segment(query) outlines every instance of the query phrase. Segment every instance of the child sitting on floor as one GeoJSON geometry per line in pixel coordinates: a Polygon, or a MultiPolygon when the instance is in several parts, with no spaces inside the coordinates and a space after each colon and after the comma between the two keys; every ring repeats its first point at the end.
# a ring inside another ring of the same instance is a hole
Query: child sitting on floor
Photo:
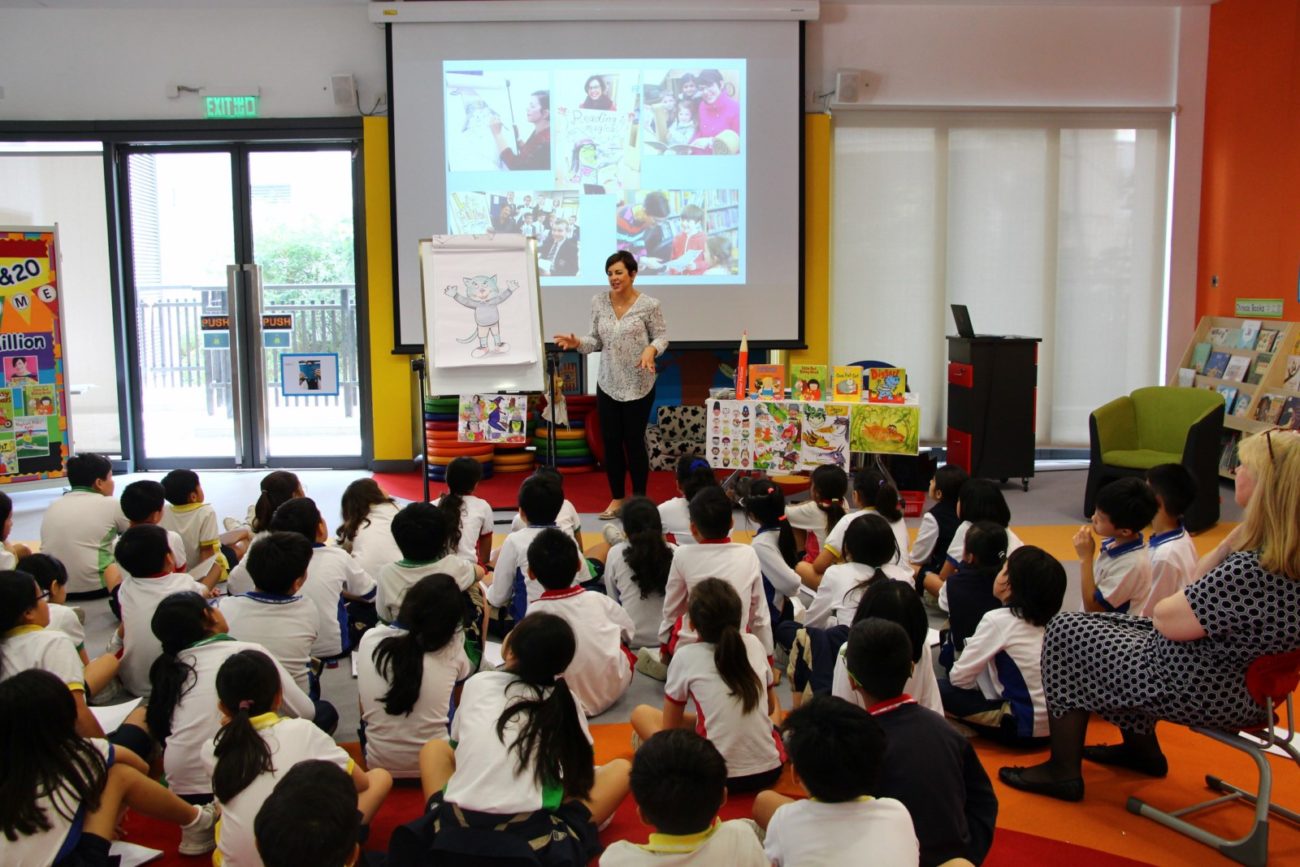
{"type": "Polygon", "coordinates": [[[957,513],[961,521],[953,535],[944,557],[944,562],[938,574],[929,573],[923,576],[924,590],[941,599],[943,584],[955,573],[962,563],[966,552],[965,535],[972,525],[981,521],[991,521],[1002,527],[1007,533],[1008,551],[1014,550],[1023,544],[1009,528],[1011,517],[1010,509],[997,483],[988,479],[972,478],[962,484],[957,501],[957,513]]]}
{"type": "Polygon", "coordinates": [[[867,511],[850,520],[844,533],[842,545],[847,560],[829,567],[824,574],[804,620],[804,626],[824,628],[841,624],[850,624],[864,592],[874,584],[888,580],[911,582],[912,572],[897,562],[899,551],[893,530],[882,515],[867,511]]]}
{"type": "MultiPolygon", "coordinates": [[[[132,527],[144,524],[160,525],[166,508],[165,490],[159,482],[148,480],[140,480],[127,485],[123,490],[119,500],[121,508],[132,527]]],[[[169,545],[173,558],[174,571],[188,573],[184,541],[174,530],[166,530],[169,545]]],[[[215,562],[206,574],[194,578],[210,590],[220,581],[221,569],[215,562]]]]}
{"type": "Polygon", "coordinates": [[[378,576],[383,567],[398,560],[403,556],[394,539],[391,526],[399,510],[394,500],[385,493],[373,478],[362,478],[351,482],[345,490],[341,500],[342,522],[337,530],[336,539],[338,546],[351,554],[369,575],[378,576]]]}
{"type": "MultiPolygon", "coordinates": [[[[564,497],[564,476],[553,467],[541,465],[533,472],[531,477],[551,483],[560,491],[562,500],[553,521],[558,528],[574,537],[579,550],[585,550],[582,540],[580,515],[571,501],[564,497]]],[[[521,507],[511,521],[511,533],[523,529],[531,523],[521,507]]]]}
{"type": "Polygon", "coordinates": [[[696,543],[690,529],[689,503],[698,492],[706,487],[719,486],[716,474],[706,459],[693,453],[678,457],[675,474],[678,496],[671,498],[658,506],[661,524],[669,542],[678,545],[692,545],[696,543]]]}
{"type": "Polygon", "coordinates": [[[12,543],[9,539],[13,524],[13,503],[9,496],[0,490],[0,547],[0,570],[13,569],[16,561],[31,553],[27,546],[17,543],[12,543]]]}
{"type": "Polygon", "coordinates": [[[218,563],[224,576],[242,557],[252,536],[247,528],[240,528],[223,534],[219,531],[215,509],[204,501],[204,494],[198,474],[192,470],[178,469],[170,472],[163,478],[162,483],[169,507],[165,510],[161,523],[164,528],[176,531],[184,542],[187,566],[197,575],[205,576],[214,563],[218,563]]]}
{"type": "Polygon", "coordinates": [[[898,490],[881,472],[873,467],[864,467],[855,473],[853,479],[853,497],[857,508],[843,516],[831,529],[822,548],[814,562],[801,564],[796,568],[805,585],[814,591],[830,566],[844,559],[844,537],[850,523],[858,516],[867,513],[876,513],[886,520],[895,536],[899,552],[895,563],[902,563],[902,553],[908,549],[908,536],[898,490]]]}
{"type": "Polygon", "coordinates": [[[256,814],[253,826],[257,849],[264,867],[299,867],[305,863],[321,867],[365,867],[370,864],[383,865],[382,855],[373,860],[360,849],[361,822],[356,786],[351,776],[332,762],[316,759],[296,763],[282,775],[256,814]]]}
{"type": "Polygon", "coordinates": [[[798,628],[794,618],[793,601],[801,587],[800,577],[793,568],[800,560],[793,531],[786,517],[785,492],[773,481],[764,478],[754,480],[740,504],[745,511],[747,518],[758,524],[751,545],[759,560],[763,582],[775,643],[788,652],[798,628]]]}
{"type": "Polygon", "coordinates": [[[845,515],[844,500],[848,490],[848,476],[842,467],[834,464],[823,464],[815,469],[810,478],[810,500],[786,508],[787,519],[795,535],[796,547],[801,551],[807,552],[808,558],[814,560],[825,544],[827,534],[845,515]],[[807,537],[811,532],[815,544],[809,547],[807,537]]]}
{"type": "Polygon", "coordinates": [[[120,581],[120,575],[111,555],[115,539],[130,526],[117,501],[113,499],[114,483],[111,462],[101,454],[81,453],[68,458],[66,466],[67,479],[72,489],[48,505],[42,519],[40,534],[42,552],[55,557],[63,563],[69,574],[67,589],[71,599],[101,597],[115,590],[120,581]]]}
{"type": "MultiPolygon", "coordinates": [[[[634,497],[625,501],[622,508],[622,524],[626,539],[612,546],[608,552],[603,577],[608,595],[622,606],[634,623],[635,631],[629,647],[635,650],[654,647],[658,644],[658,629],[663,617],[664,592],[675,546],[665,542],[659,509],[646,497],[634,497]]],[[[638,652],[638,663],[642,655],[638,652]]]]}
{"type": "Polygon", "coordinates": [[[1183,465],[1170,463],[1156,466],[1147,471],[1146,480],[1155,496],[1158,508],[1152,523],[1152,534],[1148,542],[1149,559],[1151,568],[1151,590],[1139,613],[1147,617],[1152,616],[1156,603],[1182,590],[1192,581],[1196,570],[1198,555],[1193,541],[1183,526],[1183,515],[1196,497],[1196,481],[1183,465]]]}
{"type": "MultiPolygon", "coordinates": [[[[526,581],[527,557],[528,548],[534,538],[545,529],[557,526],[557,516],[564,500],[563,490],[550,479],[536,473],[524,480],[519,489],[519,511],[526,525],[511,532],[504,541],[498,553],[495,569],[486,595],[488,604],[497,609],[504,609],[505,618],[496,622],[502,634],[510,628],[504,622],[518,623],[525,615],[530,604],[540,597],[543,589],[539,583],[526,581]]],[[[588,579],[588,573],[584,563],[576,568],[572,584],[577,585],[588,579]]]]}
{"type": "Polygon", "coordinates": [[[376,606],[380,618],[389,624],[396,619],[404,596],[408,589],[425,576],[437,573],[450,575],[462,592],[467,592],[476,586],[479,573],[476,567],[461,557],[450,543],[450,532],[455,526],[437,506],[421,502],[414,502],[403,507],[392,520],[392,534],[402,558],[384,566],[379,573],[376,606]]]}
{"type": "Polygon", "coordinates": [[[727,799],[727,764],[713,743],[690,730],[677,729],[655,733],[636,750],[629,781],[640,819],[657,830],[644,845],[622,840],[611,844],[601,857],[602,867],[649,867],[655,865],[717,864],[732,867],[769,867],[754,823],[749,820],[720,821],[717,813],[727,799]]]}
{"type": "Polygon", "coordinates": [[[487,564],[490,560],[494,521],[493,509],[487,501],[474,495],[483,473],[482,465],[473,458],[463,456],[453,459],[446,469],[448,492],[435,502],[455,529],[451,532],[452,548],[471,565],[487,564]]]}
{"type": "Polygon", "coordinates": [[[1001,607],[1002,603],[993,592],[994,583],[1007,558],[1007,533],[1002,527],[992,521],[979,521],[964,534],[965,553],[961,567],[942,586],[939,602],[941,607],[949,613],[949,627],[940,660],[946,670],[963,651],[965,643],[975,631],[985,613],[1001,607]]]}
{"type": "Polygon", "coordinates": [[[1155,518],[1158,507],[1155,495],[1145,482],[1136,478],[1124,478],[1107,484],[1098,492],[1091,524],[1082,526],[1072,540],[1080,561],[1080,574],[1084,608],[1088,611],[1110,611],[1126,613],[1143,605],[1151,591],[1151,566],[1141,531],[1155,518]],[[1104,540],[1097,554],[1094,533],[1104,540]]]}
{"type": "Polygon", "coordinates": [[[967,471],[958,465],[949,463],[937,469],[929,487],[928,495],[936,504],[924,515],[907,559],[914,571],[918,588],[924,588],[924,575],[931,574],[938,575],[942,569],[948,548],[961,521],[957,511],[960,491],[969,478],[967,471]]]}

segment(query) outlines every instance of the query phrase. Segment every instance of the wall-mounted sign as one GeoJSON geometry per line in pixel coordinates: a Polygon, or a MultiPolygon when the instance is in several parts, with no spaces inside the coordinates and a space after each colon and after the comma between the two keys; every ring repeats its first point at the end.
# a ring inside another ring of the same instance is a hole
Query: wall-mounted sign
{"type": "Polygon", "coordinates": [[[1235,316],[1246,318],[1272,318],[1281,319],[1283,315],[1283,298],[1238,298],[1235,302],[1235,316]]]}

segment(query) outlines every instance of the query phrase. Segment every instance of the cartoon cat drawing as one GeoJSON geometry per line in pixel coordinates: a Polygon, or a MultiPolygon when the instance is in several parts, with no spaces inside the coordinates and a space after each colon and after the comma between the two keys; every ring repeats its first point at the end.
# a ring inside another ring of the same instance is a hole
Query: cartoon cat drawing
{"type": "Polygon", "coordinates": [[[476,329],[464,338],[457,338],[458,343],[470,343],[477,337],[479,346],[472,351],[472,356],[478,358],[507,351],[508,345],[501,340],[499,305],[505,302],[518,287],[517,281],[510,280],[504,290],[498,289],[497,275],[464,277],[465,294],[461,294],[457,285],[448,285],[444,292],[463,306],[474,310],[476,329]],[[494,345],[491,349],[488,345],[490,337],[494,345]]]}

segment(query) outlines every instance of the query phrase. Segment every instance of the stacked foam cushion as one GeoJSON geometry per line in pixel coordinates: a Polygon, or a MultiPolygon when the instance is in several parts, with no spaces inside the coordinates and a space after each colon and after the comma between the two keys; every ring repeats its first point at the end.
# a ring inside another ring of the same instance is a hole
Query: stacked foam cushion
{"type": "Polygon", "coordinates": [[[482,464],[483,478],[490,478],[494,472],[493,459],[495,447],[488,443],[462,443],[457,440],[457,415],[459,408],[459,399],[455,396],[425,398],[423,416],[425,431],[425,455],[428,478],[434,481],[445,481],[447,465],[457,457],[470,457],[482,464]]]}
{"type": "MultiPolygon", "coordinates": [[[[556,467],[562,474],[577,474],[590,472],[595,469],[595,458],[586,440],[584,413],[576,418],[570,404],[570,427],[556,427],[556,467]]],[[[544,461],[548,454],[548,426],[540,422],[534,431],[533,442],[539,460],[544,461]]]]}
{"type": "Polygon", "coordinates": [[[507,445],[497,444],[492,459],[491,469],[497,473],[531,473],[535,467],[535,454],[527,444],[517,445],[507,445]]]}

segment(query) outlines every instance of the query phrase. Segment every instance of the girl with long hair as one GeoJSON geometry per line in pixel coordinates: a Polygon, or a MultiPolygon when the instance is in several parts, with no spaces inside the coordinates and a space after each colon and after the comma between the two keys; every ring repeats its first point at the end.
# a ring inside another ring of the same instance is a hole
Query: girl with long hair
{"type": "Polygon", "coordinates": [[[470,457],[461,456],[454,459],[447,465],[446,478],[448,492],[434,503],[443,511],[450,528],[450,545],[461,557],[474,565],[486,564],[490,561],[494,521],[493,510],[486,500],[474,495],[483,473],[482,464],[470,457]]]}
{"type": "Polygon", "coordinates": [[[899,550],[895,534],[883,515],[868,511],[852,519],[844,535],[844,550],[846,561],[828,568],[808,609],[804,626],[821,628],[850,624],[864,592],[872,585],[891,579],[912,584],[911,570],[897,563],[899,550]]]}
{"type": "Polygon", "coordinates": [[[659,510],[652,501],[644,497],[634,497],[625,501],[622,512],[623,530],[627,540],[610,547],[603,576],[608,594],[626,610],[637,628],[629,647],[634,650],[659,645],[658,631],[663,615],[664,593],[675,547],[665,541],[659,510]]]}
{"type": "Polygon", "coordinates": [[[306,496],[297,475],[287,470],[277,470],[267,474],[261,481],[259,498],[251,509],[252,515],[249,525],[255,536],[269,531],[272,515],[280,505],[291,499],[306,496]]]}
{"type": "Polygon", "coordinates": [[[350,552],[369,576],[377,576],[383,567],[403,558],[393,537],[391,524],[399,509],[394,501],[373,478],[362,478],[351,482],[345,490],[341,500],[342,523],[338,526],[336,538],[340,547],[350,552]]]}
{"type": "Polygon", "coordinates": [[[740,504],[749,520],[758,525],[752,540],[752,546],[759,559],[763,578],[763,585],[773,629],[774,640],[788,651],[799,626],[794,622],[789,601],[797,595],[801,586],[801,580],[794,568],[801,560],[793,530],[788,521],[785,494],[781,487],[769,479],[761,478],[752,481],[747,495],[742,498],[740,504]]]}
{"type": "Polygon", "coordinates": [[[827,534],[845,515],[845,498],[848,492],[849,477],[842,467],[832,464],[817,466],[810,478],[810,497],[807,501],[787,507],[786,515],[795,536],[796,547],[800,551],[806,551],[811,563],[824,545],[827,534]],[[809,545],[808,534],[813,536],[813,545],[809,545]]]}
{"type": "Polygon", "coordinates": [[[895,562],[901,562],[910,545],[898,489],[881,471],[873,467],[864,467],[855,473],[853,479],[853,498],[857,509],[848,513],[833,525],[817,558],[810,564],[800,564],[796,569],[807,587],[815,590],[830,566],[844,559],[844,536],[851,521],[861,514],[876,513],[887,521],[896,538],[899,553],[895,562]]]}

